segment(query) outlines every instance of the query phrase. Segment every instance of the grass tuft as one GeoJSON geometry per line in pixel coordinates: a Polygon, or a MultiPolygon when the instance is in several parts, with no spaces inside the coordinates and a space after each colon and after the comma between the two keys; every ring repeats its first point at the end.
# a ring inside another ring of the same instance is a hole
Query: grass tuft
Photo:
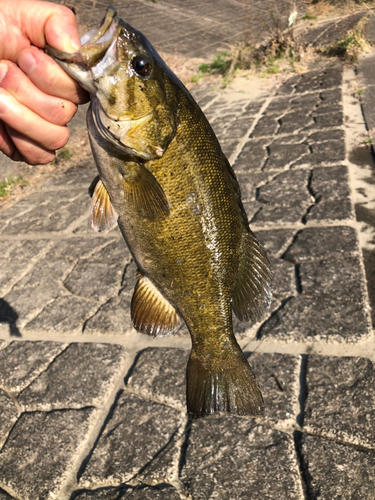
{"type": "Polygon", "coordinates": [[[0,180],[0,198],[3,198],[9,195],[18,187],[22,188],[26,187],[30,184],[29,183],[27,179],[21,175],[15,177],[11,176],[2,180],[0,180]]]}
{"type": "Polygon", "coordinates": [[[68,146],[65,146],[56,152],[56,156],[52,162],[49,164],[53,165],[56,165],[62,161],[65,160],[69,160],[74,154],[69,148],[68,146]]]}

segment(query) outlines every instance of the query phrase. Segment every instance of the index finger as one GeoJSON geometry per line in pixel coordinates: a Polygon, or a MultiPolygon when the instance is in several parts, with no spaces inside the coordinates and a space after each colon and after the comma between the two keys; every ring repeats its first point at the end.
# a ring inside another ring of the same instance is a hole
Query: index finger
{"type": "Polygon", "coordinates": [[[33,83],[43,92],[52,96],[65,99],[77,104],[83,104],[89,100],[88,94],[81,88],[79,84],[75,81],[51,58],[43,52],[34,47],[21,51],[18,58],[18,65],[33,83]]]}

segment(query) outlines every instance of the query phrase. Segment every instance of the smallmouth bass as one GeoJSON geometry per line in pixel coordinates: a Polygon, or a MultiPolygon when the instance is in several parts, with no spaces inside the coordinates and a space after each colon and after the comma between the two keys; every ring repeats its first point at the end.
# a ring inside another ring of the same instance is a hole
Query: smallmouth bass
{"type": "Polygon", "coordinates": [[[257,415],[263,411],[263,399],[254,375],[233,334],[232,309],[240,320],[258,321],[271,301],[271,271],[265,252],[251,231],[242,203],[238,182],[206,118],[185,87],[165,64],[147,39],[139,32],[118,18],[115,8],[109,7],[102,23],[82,37],[82,46],[75,54],[67,54],[48,47],[47,52],[92,95],[87,117],[88,130],[92,150],[99,174],[90,187],[92,198],[91,221],[95,231],[105,230],[117,222],[138,267],[140,276],[135,288],[131,306],[131,314],[134,326],[138,331],[154,336],[171,335],[178,329],[183,318],[191,334],[192,348],[187,367],[187,407],[190,418],[204,417],[220,410],[239,415],[257,415]]]}

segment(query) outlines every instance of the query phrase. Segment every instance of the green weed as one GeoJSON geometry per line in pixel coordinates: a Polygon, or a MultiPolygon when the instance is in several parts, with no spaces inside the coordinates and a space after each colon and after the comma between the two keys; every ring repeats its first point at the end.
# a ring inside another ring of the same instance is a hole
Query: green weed
{"type": "Polygon", "coordinates": [[[56,165],[61,161],[65,160],[69,160],[74,154],[69,148],[68,146],[65,146],[56,152],[56,156],[52,162],[51,161],[51,165],[56,165]]]}
{"type": "Polygon", "coordinates": [[[0,198],[6,197],[12,193],[16,187],[20,187],[23,188],[29,185],[29,184],[28,180],[21,175],[15,177],[11,176],[0,181],[0,198]]]}
{"type": "Polygon", "coordinates": [[[312,14],[308,12],[307,11],[301,19],[304,21],[307,20],[312,20],[317,19],[317,16],[312,14]]]}

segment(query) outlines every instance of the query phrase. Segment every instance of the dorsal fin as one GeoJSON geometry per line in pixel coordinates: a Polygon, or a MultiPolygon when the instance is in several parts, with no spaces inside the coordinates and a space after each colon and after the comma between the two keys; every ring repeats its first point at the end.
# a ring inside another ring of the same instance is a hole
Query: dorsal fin
{"type": "Polygon", "coordinates": [[[115,224],[118,218],[118,214],[114,209],[110,200],[109,195],[104,185],[98,175],[89,186],[89,193],[92,197],[91,214],[91,223],[92,227],[96,232],[100,232],[110,228],[115,224]]]}
{"type": "Polygon", "coordinates": [[[181,325],[181,321],[173,306],[169,302],[159,291],[147,277],[141,276],[135,288],[131,304],[131,317],[136,330],[154,337],[157,336],[165,336],[170,335],[177,331],[181,325]]]}
{"type": "Polygon", "coordinates": [[[240,250],[240,259],[237,277],[232,294],[232,308],[238,319],[242,321],[259,321],[270,304],[272,295],[272,288],[271,284],[272,278],[272,273],[268,259],[261,245],[251,232],[247,232],[243,234],[240,250]]]}

